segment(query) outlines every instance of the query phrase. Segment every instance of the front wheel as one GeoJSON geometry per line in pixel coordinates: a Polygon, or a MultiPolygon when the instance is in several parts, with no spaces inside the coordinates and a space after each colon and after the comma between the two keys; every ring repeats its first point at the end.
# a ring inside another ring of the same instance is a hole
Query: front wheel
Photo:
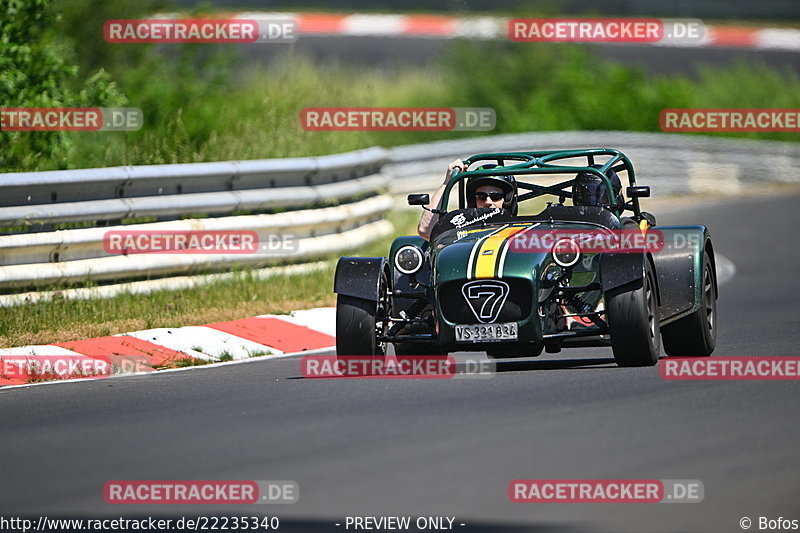
{"type": "Polygon", "coordinates": [[[652,366],[658,362],[660,351],[660,336],[657,299],[654,273],[649,261],[645,259],[645,274],[638,286],[627,286],[614,289],[606,293],[606,311],[615,361],[620,366],[652,366]]]}
{"type": "Polygon", "coordinates": [[[699,357],[708,356],[714,351],[716,342],[716,301],[717,297],[716,288],[716,275],[715,270],[707,254],[704,260],[702,285],[703,289],[700,308],[691,314],[670,324],[663,327],[661,331],[663,339],[665,351],[669,356],[699,357]]]}
{"type": "Polygon", "coordinates": [[[386,343],[378,340],[379,336],[385,335],[388,325],[388,309],[387,282],[385,274],[381,274],[377,301],[365,299],[339,294],[337,298],[336,327],[336,343],[337,355],[376,355],[383,356],[386,352],[386,343]]]}

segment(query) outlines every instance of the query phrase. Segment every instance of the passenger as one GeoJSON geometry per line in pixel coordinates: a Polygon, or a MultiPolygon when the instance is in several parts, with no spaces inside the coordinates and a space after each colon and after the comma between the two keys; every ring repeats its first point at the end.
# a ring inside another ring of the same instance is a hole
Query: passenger
{"type": "MultiPolygon", "coordinates": [[[[617,174],[612,170],[607,170],[606,175],[613,186],[613,191],[611,195],[612,201],[610,204],[605,181],[597,175],[590,173],[581,173],[577,174],[572,186],[572,195],[573,205],[578,206],[595,206],[614,207],[623,202],[621,191],[622,187],[621,182],[617,174]]],[[[600,168],[599,164],[594,167],[600,168]]]]}

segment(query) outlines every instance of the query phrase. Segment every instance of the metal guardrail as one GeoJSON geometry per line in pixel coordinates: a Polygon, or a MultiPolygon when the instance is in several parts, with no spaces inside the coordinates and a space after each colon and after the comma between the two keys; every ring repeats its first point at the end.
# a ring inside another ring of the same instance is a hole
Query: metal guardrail
{"type": "Polygon", "coordinates": [[[354,189],[365,187],[375,193],[383,184],[378,176],[381,167],[388,161],[388,150],[375,147],[347,153],[316,157],[141,166],[3,174],[0,186],[0,225],[41,225],[88,220],[110,221],[143,216],[176,217],[190,213],[219,215],[239,210],[261,210],[279,208],[294,208],[331,200],[339,200],[353,194],[354,189]],[[373,177],[361,183],[351,181],[373,177]]]}
{"type": "Polygon", "coordinates": [[[90,228],[30,234],[0,236],[0,287],[17,287],[82,281],[86,279],[99,280],[125,279],[183,273],[202,270],[215,270],[227,268],[233,263],[249,266],[260,266],[286,260],[294,261],[305,260],[352,247],[389,234],[393,227],[382,218],[395,202],[390,196],[381,195],[347,205],[302,211],[302,217],[295,212],[187,220],[114,227],[118,229],[160,232],[183,231],[250,231],[257,232],[260,244],[268,242],[271,235],[291,236],[292,249],[279,254],[258,251],[251,254],[151,254],[111,255],[104,249],[104,236],[111,228],[90,228]]]}
{"type": "Polygon", "coordinates": [[[374,147],[346,153],[313,157],[198,163],[116,167],[89,169],[2,174],[2,194],[0,198],[0,207],[34,205],[95,200],[260,189],[322,185],[377,173],[390,154],[386,149],[374,147]]]}
{"type": "Polygon", "coordinates": [[[116,281],[223,269],[235,264],[255,266],[290,261],[303,261],[331,253],[343,252],[392,233],[384,213],[403,203],[383,194],[386,190],[394,194],[433,191],[442,181],[446,163],[456,157],[482,152],[542,149],[562,149],[605,146],[619,148],[630,157],[637,169],[637,182],[651,185],[654,195],[707,192],[736,192],[744,185],[781,182],[800,183],[800,143],[767,142],[682,135],[604,131],[600,132],[556,132],[487,136],[398,147],[390,150],[375,148],[322,157],[5,174],[0,174],[0,226],[16,226],[20,233],[0,235],[0,289],[6,290],[87,280],[116,281]],[[179,229],[250,230],[263,234],[290,233],[298,238],[298,249],[288,256],[242,255],[152,254],[111,257],[103,248],[103,234],[112,229],[171,230],[179,229]],[[55,223],[101,221],[102,227],[49,231],[29,231],[33,229],[51,229],[55,223]],[[112,226],[125,218],[158,217],[159,223],[112,226]],[[232,216],[238,211],[259,212],[284,209],[281,213],[232,216]],[[205,214],[210,218],[178,220],[187,214],[205,214]],[[332,203],[336,207],[308,208],[332,203]]]}
{"type": "Polygon", "coordinates": [[[233,264],[257,267],[277,263],[304,261],[345,250],[388,235],[393,228],[383,219],[395,200],[383,194],[390,178],[380,170],[389,161],[387,150],[377,147],[347,153],[316,157],[130,167],[0,174],[0,224],[7,232],[0,235],[0,289],[16,289],[77,282],[126,280],[225,269],[233,264]],[[104,237],[109,230],[176,231],[255,231],[263,243],[273,234],[291,235],[296,248],[282,254],[160,254],[110,255],[103,246],[104,237]],[[87,222],[99,227],[54,230],[55,224],[87,222]],[[122,220],[156,216],[159,222],[118,225],[122,220]],[[280,211],[272,214],[235,215],[242,212],[262,213],[266,211],[280,211]],[[202,215],[207,218],[179,219],[186,215],[202,215]]]}
{"type": "Polygon", "coordinates": [[[592,147],[611,147],[621,149],[634,163],[638,183],[651,186],[654,196],[669,194],[722,193],[735,193],[744,186],[765,183],[800,183],[800,143],[718,138],[690,135],[662,134],[613,131],[590,132],[552,132],[499,135],[404,146],[390,149],[391,162],[384,170],[394,176],[390,190],[397,194],[409,192],[427,192],[437,187],[443,179],[446,164],[454,158],[482,152],[526,150],[570,149],[592,147]]]}
{"type": "Polygon", "coordinates": [[[57,223],[90,221],[117,222],[128,218],[155,217],[167,219],[194,214],[219,215],[242,211],[259,211],[279,209],[294,209],[315,205],[342,202],[354,196],[379,193],[387,184],[389,179],[386,175],[378,173],[345,181],[316,185],[167,195],[95,200],[0,208],[0,225],[12,225],[48,228],[57,223]]]}

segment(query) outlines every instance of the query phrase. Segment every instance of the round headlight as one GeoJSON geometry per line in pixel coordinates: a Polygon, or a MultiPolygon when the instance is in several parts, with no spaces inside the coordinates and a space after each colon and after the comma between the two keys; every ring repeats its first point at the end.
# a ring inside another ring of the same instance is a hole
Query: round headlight
{"type": "Polygon", "coordinates": [[[559,265],[563,267],[570,267],[576,264],[580,257],[580,250],[578,245],[573,239],[561,239],[555,243],[552,250],[553,260],[559,265]]]}
{"type": "Polygon", "coordinates": [[[417,247],[412,245],[406,245],[399,249],[395,256],[395,266],[402,274],[413,274],[421,269],[423,262],[423,258],[421,250],[417,247]]]}

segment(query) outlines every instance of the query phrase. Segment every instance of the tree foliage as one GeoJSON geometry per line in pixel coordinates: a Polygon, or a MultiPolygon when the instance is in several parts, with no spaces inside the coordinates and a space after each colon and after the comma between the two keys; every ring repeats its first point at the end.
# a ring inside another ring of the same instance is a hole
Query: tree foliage
{"type": "MultiPolygon", "coordinates": [[[[50,8],[50,0],[0,0],[0,107],[98,107],[124,105],[126,99],[102,69],[83,78],[79,78],[79,68],[73,63],[74,53],[59,35],[55,28],[59,16],[50,8]]],[[[1,131],[0,136],[4,148],[0,152],[0,172],[34,169],[38,158],[63,158],[69,148],[68,136],[63,132],[21,132],[1,131]]]]}

